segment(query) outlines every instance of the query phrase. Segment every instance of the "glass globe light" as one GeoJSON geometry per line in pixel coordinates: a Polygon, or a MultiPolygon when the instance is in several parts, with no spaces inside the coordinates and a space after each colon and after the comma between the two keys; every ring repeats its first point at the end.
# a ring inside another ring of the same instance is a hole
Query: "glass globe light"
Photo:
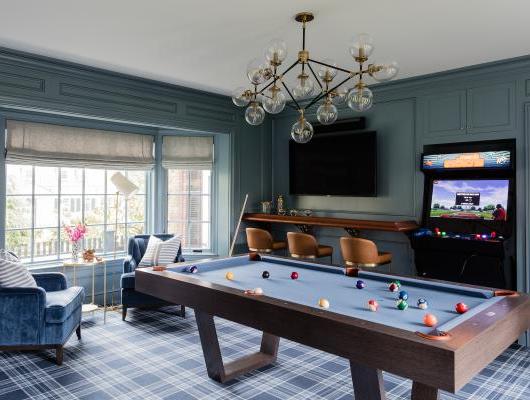
{"type": "MultiPolygon", "coordinates": [[[[336,68],[329,67],[327,66],[322,65],[319,67],[318,74],[319,76],[322,80],[330,82],[337,74],[337,72],[336,68]]],[[[334,60],[330,59],[324,59],[323,63],[336,67],[336,63],[334,60]]]]}
{"type": "Polygon", "coordinates": [[[254,101],[253,100],[248,107],[245,112],[245,118],[247,122],[251,125],[260,125],[263,121],[265,117],[265,112],[264,110],[258,102],[254,101]]]}
{"type": "Polygon", "coordinates": [[[284,93],[277,86],[273,85],[268,91],[270,96],[266,97],[263,97],[263,107],[268,113],[273,114],[277,114],[281,112],[284,108],[286,104],[286,97],[284,93]]]}
{"type": "Polygon", "coordinates": [[[367,87],[361,84],[361,85],[357,84],[348,94],[347,99],[347,105],[353,110],[359,112],[365,111],[371,108],[373,104],[373,94],[371,90],[367,87]]]}
{"type": "Polygon", "coordinates": [[[343,104],[345,101],[348,93],[350,89],[349,88],[345,86],[341,86],[334,91],[335,92],[333,97],[332,98],[333,103],[337,105],[343,104]]]}
{"type": "Polygon", "coordinates": [[[306,73],[301,73],[298,77],[298,83],[293,90],[293,96],[298,99],[301,99],[311,95],[314,90],[314,83],[306,73]]]}
{"type": "Polygon", "coordinates": [[[313,127],[303,116],[292,126],[291,135],[292,139],[296,142],[301,144],[309,142],[313,136],[313,127]]]}
{"type": "Polygon", "coordinates": [[[323,103],[323,104],[318,107],[317,112],[317,118],[320,123],[324,125],[328,125],[334,123],[337,119],[338,115],[338,111],[335,105],[332,104],[331,100],[327,98],[323,103]]]}
{"type": "Polygon", "coordinates": [[[279,39],[274,39],[270,41],[265,50],[265,57],[271,64],[275,66],[279,66],[285,59],[287,55],[287,45],[283,40],[279,39]]]}
{"type": "Polygon", "coordinates": [[[366,60],[372,53],[374,49],[373,40],[371,36],[365,33],[361,33],[353,37],[353,39],[349,46],[349,50],[352,57],[357,60],[366,60]]]}
{"type": "Polygon", "coordinates": [[[264,82],[269,79],[272,75],[272,71],[268,63],[258,58],[255,58],[248,63],[247,68],[247,76],[252,84],[258,85],[264,82]]]}
{"type": "Polygon", "coordinates": [[[243,87],[239,87],[233,91],[232,96],[232,100],[235,105],[239,107],[242,107],[247,105],[250,101],[250,97],[248,94],[248,90],[243,87]]]}
{"type": "Polygon", "coordinates": [[[393,61],[388,63],[376,64],[374,67],[376,70],[370,74],[375,80],[380,82],[387,81],[393,79],[397,75],[399,71],[399,67],[397,62],[393,61]]]}

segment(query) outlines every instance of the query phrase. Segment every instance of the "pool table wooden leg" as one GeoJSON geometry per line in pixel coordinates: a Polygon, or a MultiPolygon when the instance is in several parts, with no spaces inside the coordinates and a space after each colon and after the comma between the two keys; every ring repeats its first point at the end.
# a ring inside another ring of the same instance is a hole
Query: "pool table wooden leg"
{"type": "Polygon", "coordinates": [[[225,364],[223,362],[214,320],[212,315],[196,310],[195,315],[207,370],[209,377],[217,382],[224,383],[234,379],[241,375],[251,371],[268,365],[276,361],[280,337],[263,332],[260,351],[240,358],[225,364]]]}
{"type": "Polygon", "coordinates": [[[350,366],[353,386],[354,388],[355,399],[370,400],[385,400],[386,398],[383,378],[381,370],[371,368],[358,364],[351,360],[350,361],[350,366]]]}
{"type": "Polygon", "coordinates": [[[413,382],[411,396],[411,400],[439,400],[439,389],[431,387],[417,382],[413,382]]]}

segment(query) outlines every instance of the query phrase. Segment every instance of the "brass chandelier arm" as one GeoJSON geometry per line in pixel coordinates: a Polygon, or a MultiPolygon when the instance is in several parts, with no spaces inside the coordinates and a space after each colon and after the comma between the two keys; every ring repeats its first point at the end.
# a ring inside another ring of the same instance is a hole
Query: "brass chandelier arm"
{"type": "Polygon", "coordinates": [[[287,86],[283,81],[280,81],[287,92],[295,104],[297,109],[300,110],[301,108],[299,104],[292,94],[288,87],[287,86]]]}
{"type": "Polygon", "coordinates": [[[328,95],[329,92],[333,92],[336,89],[357,75],[358,74],[350,74],[348,77],[341,81],[341,82],[325,92],[316,97],[309,103],[304,107],[304,110],[306,110],[314,104],[323,98],[328,95]]]}
{"type": "Polygon", "coordinates": [[[260,90],[257,94],[261,94],[272,85],[278,81],[282,82],[281,81],[284,75],[286,74],[297,65],[299,64],[299,61],[297,59],[293,64],[282,73],[273,77],[271,82],[270,82],[260,90]]]}

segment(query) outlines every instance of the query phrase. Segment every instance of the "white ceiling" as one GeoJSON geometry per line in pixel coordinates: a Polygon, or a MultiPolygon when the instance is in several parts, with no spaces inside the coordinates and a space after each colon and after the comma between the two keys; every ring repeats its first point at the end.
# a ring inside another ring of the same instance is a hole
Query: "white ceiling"
{"type": "Polygon", "coordinates": [[[308,10],[314,12],[316,19],[308,27],[308,48],[315,59],[333,58],[343,67],[353,66],[347,47],[352,35],[359,32],[371,33],[375,42],[374,61],[397,60],[400,65],[400,78],[408,77],[523,55],[530,54],[530,0],[374,0],[370,1],[350,0],[187,0],[1,0],[0,46],[8,47],[144,77],[225,94],[247,82],[245,75],[247,62],[257,56],[262,56],[264,47],[272,38],[281,37],[288,43],[289,60],[294,60],[300,44],[300,28],[291,18],[296,12],[308,10]]]}

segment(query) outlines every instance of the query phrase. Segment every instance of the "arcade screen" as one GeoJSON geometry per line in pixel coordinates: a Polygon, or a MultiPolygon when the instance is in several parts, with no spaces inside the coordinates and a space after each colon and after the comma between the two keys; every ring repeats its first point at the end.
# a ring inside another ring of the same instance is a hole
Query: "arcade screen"
{"type": "Polygon", "coordinates": [[[505,179],[497,180],[437,180],[433,181],[430,216],[432,218],[473,219],[489,220],[494,221],[506,221],[507,217],[507,207],[509,187],[509,180],[505,179]]]}

